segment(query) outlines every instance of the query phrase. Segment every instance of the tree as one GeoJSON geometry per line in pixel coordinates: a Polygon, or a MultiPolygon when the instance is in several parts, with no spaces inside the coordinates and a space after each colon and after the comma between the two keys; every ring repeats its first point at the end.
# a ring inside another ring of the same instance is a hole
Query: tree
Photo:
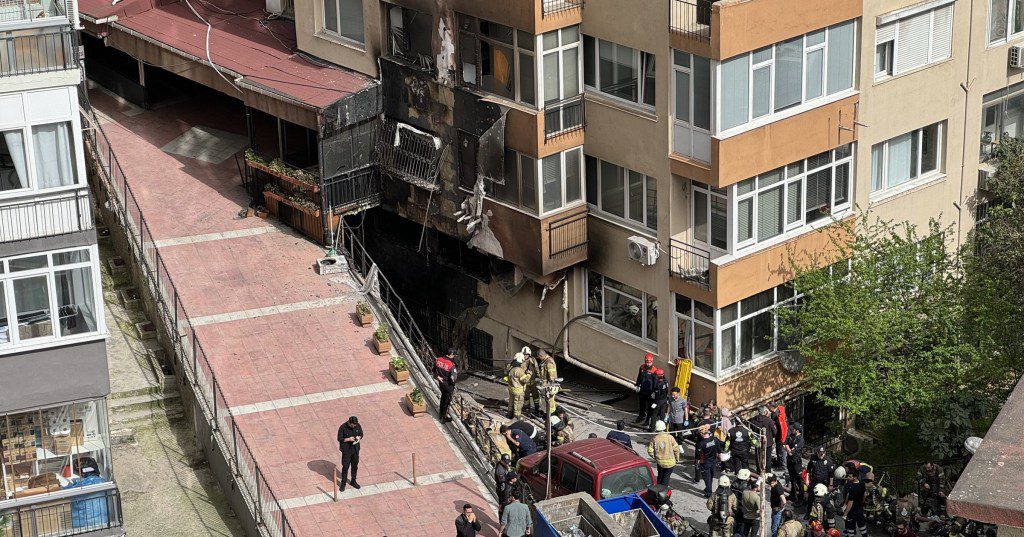
{"type": "Polygon", "coordinates": [[[998,407],[1024,372],[1024,245],[1024,141],[1010,138],[1001,141],[996,152],[998,167],[987,188],[987,192],[975,204],[987,203],[987,218],[977,224],[965,246],[963,299],[966,311],[965,321],[968,337],[977,342],[980,353],[986,358],[971,375],[971,382],[985,388],[979,395],[991,407],[998,407]]]}
{"type": "Polygon", "coordinates": [[[909,417],[943,405],[952,391],[961,388],[968,370],[977,362],[976,346],[964,338],[961,272],[957,253],[945,243],[949,231],[933,220],[924,234],[908,223],[869,222],[867,216],[846,224],[846,234],[833,235],[847,239],[833,239],[840,261],[820,270],[823,259],[813,259],[805,263],[792,262],[797,275],[793,282],[796,292],[804,295],[796,307],[780,310],[782,336],[807,358],[805,377],[809,387],[830,405],[846,409],[877,426],[906,424],[909,417]]]}

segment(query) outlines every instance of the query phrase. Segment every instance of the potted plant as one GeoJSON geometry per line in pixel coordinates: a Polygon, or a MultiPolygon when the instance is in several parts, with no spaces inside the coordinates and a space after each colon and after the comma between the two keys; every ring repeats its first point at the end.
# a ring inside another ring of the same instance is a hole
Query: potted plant
{"type": "Polygon", "coordinates": [[[413,416],[417,416],[426,412],[426,407],[424,395],[420,389],[418,387],[406,395],[406,405],[413,416]]]}
{"type": "Polygon", "coordinates": [[[366,327],[372,325],[374,318],[373,314],[367,303],[364,301],[359,301],[356,305],[356,314],[362,327],[366,327]]]}
{"type": "Polygon", "coordinates": [[[397,384],[401,385],[406,383],[410,375],[407,362],[404,358],[396,356],[390,360],[389,367],[389,371],[392,377],[397,384]]]}
{"type": "Polygon", "coordinates": [[[377,325],[377,327],[373,335],[373,343],[378,355],[386,356],[390,353],[392,346],[390,341],[388,328],[386,324],[381,323],[377,325]]]}

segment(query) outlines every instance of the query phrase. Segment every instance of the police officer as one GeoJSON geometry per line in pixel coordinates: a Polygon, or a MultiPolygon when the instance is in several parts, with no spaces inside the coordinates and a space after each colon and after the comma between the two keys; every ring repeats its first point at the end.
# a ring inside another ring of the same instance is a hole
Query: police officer
{"type": "Polygon", "coordinates": [[[718,441],[713,437],[709,428],[703,428],[701,431],[701,440],[698,441],[695,447],[695,464],[705,484],[704,494],[705,498],[710,498],[712,491],[712,485],[720,451],[720,446],[718,441]]]}
{"type": "Polygon", "coordinates": [[[821,484],[825,486],[827,490],[831,491],[833,484],[833,475],[836,469],[835,465],[827,455],[824,447],[818,447],[814,456],[810,460],[807,465],[807,469],[809,481],[809,487],[812,491],[816,485],[821,484]]]}
{"type": "Polygon", "coordinates": [[[513,361],[513,366],[508,373],[509,407],[509,419],[517,419],[521,417],[525,394],[525,390],[530,378],[530,374],[526,371],[524,354],[521,352],[515,355],[513,361]]]}
{"type": "Polygon", "coordinates": [[[710,529],[710,537],[732,537],[735,520],[734,515],[738,509],[738,503],[736,498],[730,491],[730,479],[726,476],[721,476],[719,480],[719,486],[714,496],[709,496],[706,504],[711,513],[707,521],[710,529]]]}
{"type": "Polygon", "coordinates": [[[728,431],[728,435],[726,443],[726,448],[730,454],[730,460],[732,471],[735,473],[740,471],[740,469],[748,469],[750,460],[750,452],[752,437],[750,430],[744,425],[741,422],[728,431]]]}
{"type": "Polygon", "coordinates": [[[644,360],[644,364],[639,367],[637,378],[635,382],[635,388],[638,394],[638,416],[634,422],[644,424],[651,413],[650,402],[651,394],[653,393],[656,379],[653,354],[647,353],[644,360]]]}
{"type": "Polygon", "coordinates": [[[802,454],[804,449],[805,442],[802,433],[803,426],[799,423],[793,423],[790,428],[789,434],[783,448],[787,451],[787,470],[792,489],[791,494],[793,499],[794,505],[799,506],[806,500],[804,485],[801,476],[803,468],[802,454]]]}
{"type": "Polygon", "coordinates": [[[507,454],[503,454],[495,465],[494,474],[495,485],[499,501],[499,517],[508,501],[510,488],[507,482],[507,476],[512,472],[511,467],[511,457],[507,454]]]}
{"type": "Polygon", "coordinates": [[[457,354],[457,349],[451,349],[445,357],[440,357],[435,360],[434,369],[433,373],[438,383],[440,392],[439,415],[443,423],[450,422],[449,411],[450,404],[454,393],[458,373],[455,361],[457,354]]]}
{"type": "Polygon", "coordinates": [[[535,414],[540,416],[542,411],[540,406],[545,406],[543,412],[550,415],[555,409],[555,404],[554,393],[547,399],[546,403],[541,402],[540,385],[553,382],[558,378],[557,367],[553,358],[545,349],[539,349],[537,356],[533,361],[534,367],[533,378],[531,382],[531,393],[536,394],[535,398],[531,394],[530,399],[535,414]]]}
{"type": "Polygon", "coordinates": [[[653,437],[648,446],[648,455],[655,459],[657,467],[657,484],[662,485],[669,485],[672,472],[680,459],[680,447],[673,436],[666,431],[667,427],[664,421],[658,420],[655,425],[655,430],[659,433],[653,437]]]}

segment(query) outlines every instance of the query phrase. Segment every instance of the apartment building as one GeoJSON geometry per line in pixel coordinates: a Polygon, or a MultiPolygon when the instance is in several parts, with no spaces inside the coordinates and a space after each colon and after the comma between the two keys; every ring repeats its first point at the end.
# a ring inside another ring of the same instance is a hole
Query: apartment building
{"type": "Polygon", "coordinates": [[[105,346],[106,332],[96,233],[86,175],[77,90],[83,76],[79,62],[75,1],[7,1],[0,4],[0,255],[0,535],[120,535],[121,518],[111,462],[106,399],[110,392],[105,346]]]}
{"type": "MultiPolygon", "coordinates": [[[[793,303],[791,260],[824,264],[838,261],[832,243],[841,222],[862,215],[923,225],[933,216],[954,227],[951,246],[962,242],[985,207],[983,185],[993,147],[1005,136],[1016,136],[1024,98],[1019,6],[1010,0],[857,0],[786,2],[779,0],[588,0],[446,1],[298,0],[294,4],[267,2],[276,36],[294,37],[296,55],[360,76],[379,79],[378,110],[346,116],[337,103],[327,107],[333,122],[305,121],[266,104],[274,99],[293,104],[300,96],[285,86],[270,88],[240,68],[229,72],[242,91],[253,145],[260,145],[260,111],[277,116],[276,143],[263,143],[288,163],[314,171],[322,180],[320,233],[308,234],[326,242],[339,218],[346,218],[439,347],[464,347],[472,361],[500,366],[522,345],[554,346],[565,360],[628,386],[647,351],[671,374],[679,357],[693,360],[692,398],[737,407],[800,393],[800,365],[778,337],[777,309],[793,303]]],[[[168,39],[147,22],[122,6],[96,5],[86,25],[108,48],[129,52],[139,65],[133,84],[144,85],[162,63],[179,75],[233,95],[202,58],[246,64],[244,57],[202,50],[197,31],[157,50],[141,41],[168,39]]],[[[822,411],[811,400],[793,399],[797,415],[822,411]]],[[[263,47],[262,29],[250,29],[250,38],[263,47]]]]}

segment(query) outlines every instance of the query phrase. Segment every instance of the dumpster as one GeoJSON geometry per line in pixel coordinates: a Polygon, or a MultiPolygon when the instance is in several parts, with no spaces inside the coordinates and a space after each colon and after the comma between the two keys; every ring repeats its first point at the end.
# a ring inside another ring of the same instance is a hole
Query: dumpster
{"type": "Polygon", "coordinates": [[[587,493],[578,493],[540,502],[534,503],[534,535],[538,537],[674,537],[672,531],[638,495],[634,494],[596,501],[587,493]]]}

